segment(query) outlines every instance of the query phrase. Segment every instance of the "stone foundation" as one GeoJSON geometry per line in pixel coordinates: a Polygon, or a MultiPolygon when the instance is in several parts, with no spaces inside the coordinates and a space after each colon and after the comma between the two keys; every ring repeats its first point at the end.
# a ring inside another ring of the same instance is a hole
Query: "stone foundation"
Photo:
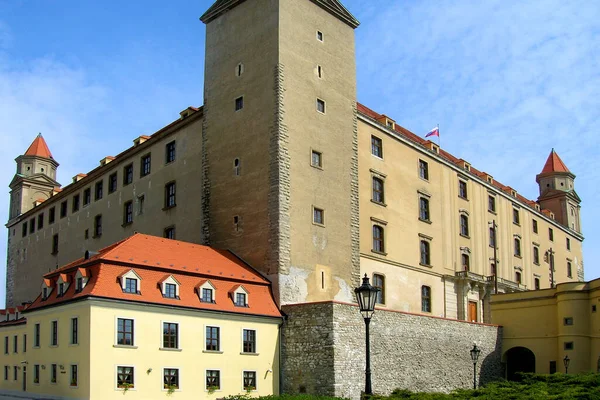
{"type": "MultiPolygon", "coordinates": [[[[501,327],[391,311],[376,310],[370,325],[371,341],[371,359],[373,392],[380,394],[388,394],[396,388],[408,389],[413,391],[448,392],[454,389],[473,387],[473,366],[469,352],[475,341],[481,350],[477,371],[477,380],[482,384],[503,377],[504,371],[501,361],[501,327]]],[[[282,367],[283,389],[285,393],[307,393],[319,395],[330,395],[358,399],[364,387],[365,353],[365,325],[356,305],[332,302],[323,302],[283,306],[283,310],[287,315],[282,332],[282,367]]]]}

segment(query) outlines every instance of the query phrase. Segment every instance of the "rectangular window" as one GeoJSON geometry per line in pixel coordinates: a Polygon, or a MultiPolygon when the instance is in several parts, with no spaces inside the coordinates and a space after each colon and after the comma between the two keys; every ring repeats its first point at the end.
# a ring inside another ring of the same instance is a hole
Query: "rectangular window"
{"type": "Polygon", "coordinates": [[[244,100],[243,96],[241,96],[235,99],[235,111],[238,111],[243,109],[244,105],[244,100]]]}
{"type": "Polygon", "coordinates": [[[459,197],[463,198],[464,199],[468,199],[467,184],[467,183],[461,180],[459,180],[459,197]]]}
{"type": "Polygon", "coordinates": [[[379,158],[383,158],[382,139],[379,138],[374,136],[371,136],[372,155],[379,157],[379,158]]]}
{"type": "Polygon", "coordinates": [[[213,297],[213,290],[209,288],[202,288],[202,292],[201,299],[202,302],[211,303],[213,303],[214,302],[213,297]]]}
{"type": "Polygon", "coordinates": [[[138,196],[138,215],[140,215],[144,214],[145,206],[145,195],[140,195],[142,196],[138,196]]]}
{"type": "Polygon", "coordinates": [[[419,160],[419,177],[425,180],[428,180],[429,178],[428,167],[428,163],[422,160],[419,160]]]}
{"type": "Polygon", "coordinates": [[[540,279],[536,277],[534,280],[534,286],[535,290],[539,290],[540,288],[540,279]]]}
{"type": "Polygon", "coordinates": [[[72,201],[72,211],[73,213],[78,211],[80,206],[80,196],[81,195],[77,194],[73,196],[72,201]]]}
{"type": "Polygon", "coordinates": [[[67,202],[66,200],[62,202],[60,206],[60,218],[62,218],[66,217],[67,213],[67,202]]]}
{"type": "Polygon", "coordinates": [[[496,232],[494,228],[489,228],[489,246],[494,247],[496,246],[496,232]]]}
{"type": "Polygon", "coordinates": [[[58,286],[58,292],[57,297],[62,297],[64,294],[64,286],[65,284],[61,282],[58,286]]]}
{"type": "Polygon", "coordinates": [[[15,366],[13,368],[13,380],[17,381],[18,379],[18,368],[19,367],[15,366]]]}
{"type": "Polygon", "coordinates": [[[40,324],[38,323],[37,322],[34,326],[34,341],[33,346],[37,348],[41,347],[40,346],[40,324]]]}
{"type": "Polygon", "coordinates": [[[557,366],[556,361],[550,361],[549,364],[549,373],[552,374],[556,373],[557,371],[557,366]]]}
{"type": "Polygon", "coordinates": [[[464,215],[460,215],[459,220],[460,218],[460,234],[465,237],[469,237],[469,229],[468,216],[464,215]]]}
{"type": "Polygon", "coordinates": [[[102,234],[102,215],[96,215],[94,219],[94,237],[100,237],[102,234]]]}
{"type": "Polygon", "coordinates": [[[219,336],[219,332],[220,328],[216,327],[206,326],[206,337],[205,350],[210,351],[219,351],[220,349],[219,336]]]}
{"type": "Polygon", "coordinates": [[[23,334],[23,352],[24,354],[27,350],[27,335],[25,334],[23,334]]]}
{"type": "Polygon", "coordinates": [[[537,220],[533,219],[532,222],[532,227],[533,233],[538,233],[538,224],[537,220]]]}
{"type": "Polygon", "coordinates": [[[325,101],[317,98],[316,103],[316,110],[321,113],[325,113],[325,101]]]}
{"type": "Polygon", "coordinates": [[[164,388],[167,389],[178,389],[179,387],[179,369],[165,368],[163,371],[164,384],[164,388]]]}
{"type": "Polygon", "coordinates": [[[79,386],[78,385],[78,365],[71,365],[70,378],[70,386],[75,387],[79,386]]]}
{"type": "Polygon", "coordinates": [[[571,262],[567,262],[567,277],[572,278],[572,266],[571,262]]]}
{"type": "Polygon", "coordinates": [[[82,291],[83,289],[83,277],[77,277],[76,282],[76,288],[75,292],[78,293],[82,291]]]}
{"type": "Polygon", "coordinates": [[[493,212],[497,211],[496,210],[496,200],[495,196],[488,195],[488,211],[493,212]]]}
{"type": "Polygon", "coordinates": [[[323,35],[324,34],[320,31],[317,31],[317,40],[321,41],[322,42],[324,38],[323,35]]]}
{"type": "Polygon", "coordinates": [[[28,226],[27,222],[24,222],[22,226],[22,237],[25,237],[27,234],[27,230],[28,226]]]}
{"type": "Polygon", "coordinates": [[[173,141],[166,144],[166,163],[169,163],[175,161],[176,155],[176,143],[177,142],[173,141]]]}
{"type": "Polygon", "coordinates": [[[567,250],[571,250],[571,245],[570,238],[566,238],[566,246],[567,250]]]}
{"type": "Polygon", "coordinates": [[[314,167],[322,168],[322,153],[312,150],[311,159],[311,165],[314,167]]]}
{"type": "Polygon", "coordinates": [[[463,254],[461,255],[461,259],[462,267],[463,271],[470,271],[470,258],[468,254],[463,254]]]}
{"type": "Polygon", "coordinates": [[[35,232],[35,218],[32,218],[29,222],[29,233],[31,234],[35,232]]]}
{"type": "Polygon", "coordinates": [[[207,370],[206,373],[206,389],[214,391],[215,390],[220,390],[220,371],[216,370],[207,370]]]}
{"type": "Polygon", "coordinates": [[[49,214],[48,221],[49,224],[53,224],[55,221],[55,207],[51,207],[49,210],[49,214]]]}
{"type": "Polygon", "coordinates": [[[514,255],[518,257],[521,257],[521,249],[520,240],[517,238],[515,238],[514,241],[514,255]]]}
{"type": "Polygon", "coordinates": [[[423,265],[430,265],[430,245],[428,241],[422,240],[420,243],[420,263],[423,265]]]}
{"type": "Polygon", "coordinates": [[[244,293],[236,293],[235,300],[235,306],[242,307],[246,307],[247,305],[246,298],[246,294],[244,293]]]}
{"type": "Polygon", "coordinates": [[[169,208],[177,206],[176,205],[176,183],[174,182],[170,182],[165,185],[165,208],[169,208]]]}
{"type": "Polygon", "coordinates": [[[431,288],[428,286],[422,286],[421,289],[422,311],[423,312],[425,312],[430,313],[432,309],[431,298],[431,288]]]}
{"type": "Polygon", "coordinates": [[[9,378],[9,366],[5,366],[4,369],[4,379],[6,382],[9,378]]]}
{"type": "Polygon", "coordinates": [[[58,253],[59,241],[59,237],[58,233],[53,235],[52,244],[52,250],[51,254],[56,254],[58,253]]]}
{"type": "Polygon", "coordinates": [[[244,371],[243,374],[243,382],[244,390],[249,391],[257,390],[256,389],[256,371],[244,371]]]}
{"type": "Polygon", "coordinates": [[[127,225],[132,223],[133,221],[133,203],[132,201],[128,201],[124,203],[123,218],[123,225],[127,225]]]}
{"type": "Polygon", "coordinates": [[[130,165],[125,166],[123,172],[123,186],[128,185],[132,183],[133,181],[133,164],[128,164],[130,165]]]}
{"type": "Polygon", "coordinates": [[[14,335],[13,340],[13,353],[18,353],[18,336],[16,335],[14,335]]]}
{"type": "Polygon", "coordinates": [[[118,318],[117,321],[117,345],[132,346],[134,345],[134,322],[132,319],[128,319],[118,318]]]}
{"type": "Polygon", "coordinates": [[[381,304],[385,304],[385,278],[383,275],[377,274],[373,274],[373,287],[379,289],[376,296],[376,303],[381,304]]]}
{"type": "Polygon", "coordinates": [[[50,345],[53,346],[58,346],[58,321],[51,321],[51,332],[50,345]]]}
{"type": "Polygon", "coordinates": [[[244,329],[243,332],[243,349],[242,349],[244,353],[256,353],[256,331],[254,330],[244,329]]]}
{"type": "Polygon", "coordinates": [[[430,221],[429,203],[428,199],[424,197],[420,197],[419,200],[419,219],[423,221],[430,221]]]}
{"type": "Polygon", "coordinates": [[[548,231],[549,235],[549,239],[550,241],[554,241],[553,229],[551,228],[550,227],[548,231]]]}
{"type": "Polygon", "coordinates": [[[564,325],[567,326],[572,326],[573,324],[573,318],[571,317],[565,317],[563,320],[564,325]]]}
{"type": "Polygon", "coordinates": [[[41,212],[38,216],[38,220],[37,224],[38,226],[38,230],[42,229],[44,224],[44,214],[42,213],[41,212]]]}
{"type": "Polygon", "coordinates": [[[513,223],[519,225],[520,223],[520,219],[519,210],[517,209],[513,209],[513,223]]]}
{"type": "Polygon", "coordinates": [[[176,349],[178,348],[178,323],[169,323],[165,322],[163,325],[163,348],[167,348],[176,349]]]}
{"type": "Polygon", "coordinates": [[[165,286],[164,297],[169,298],[177,298],[176,291],[176,285],[171,283],[165,283],[165,286]]]}
{"type": "Polygon", "coordinates": [[[372,198],[373,202],[374,202],[382,204],[384,203],[384,181],[381,179],[373,176],[372,181],[372,198]]]}
{"type": "Polygon", "coordinates": [[[522,277],[521,272],[517,272],[519,271],[515,272],[515,279],[516,283],[521,284],[522,282],[522,277]]]}
{"type": "Polygon", "coordinates": [[[134,367],[117,366],[117,388],[125,388],[130,389],[134,388],[134,367]]]}
{"type": "Polygon", "coordinates": [[[151,171],[151,156],[152,155],[148,154],[141,158],[140,173],[140,177],[143,177],[149,175],[151,171]]]}
{"type": "Polygon", "coordinates": [[[97,201],[103,198],[103,180],[96,182],[95,187],[95,201],[97,201]]]}
{"type": "Polygon", "coordinates": [[[109,194],[115,192],[117,189],[118,183],[117,172],[116,172],[112,174],[111,174],[108,179],[108,190],[109,194]]]}
{"type": "Polygon", "coordinates": [[[86,188],[83,193],[83,205],[84,207],[90,204],[91,200],[91,190],[90,188],[86,188]]]}
{"type": "Polygon", "coordinates": [[[539,248],[536,246],[534,246],[533,249],[533,260],[534,264],[539,265],[540,262],[539,257],[539,248]]]}
{"type": "Polygon", "coordinates": [[[133,278],[125,278],[125,285],[124,292],[138,294],[137,281],[138,283],[137,279],[133,278]]]}
{"type": "Polygon", "coordinates": [[[35,384],[39,384],[40,372],[40,366],[39,364],[35,364],[34,366],[33,377],[33,383],[35,384]]]}
{"type": "Polygon", "coordinates": [[[50,373],[50,377],[51,383],[56,383],[57,381],[57,364],[51,364],[50,373]]]}
{"type": "Polygon", "coordinates": [[[5,336],[4,341],[4,354],[9,354],[9,337],[7,336],[5,336]]]}
{"type": "Polygon", "coordinates": [[[78,319],[79,318],[75,317],[71,319],[71,344],[78,344],[78,319]]]}
{"type": "Polygon", "coordinates": [[[313,223],[321,225],[324,225],[324,210],[314,207],[313,208],[313,223]]]}
{"type": "Polygon", "coordinates": [[[164,231],[163,236],[168,239],[175,239],[175,227],[171,226],[164,229],[164,231]]]}
{"type": "Polygon", "coordinates": [[[564,350],[573,350],[574,348],[574,342],[564,342],[564,350]]]}
{"type": "Polygon", "coordinates": [[[372,250],[375,252],[380,253],[384,253],[385,246],[384,243],[384,228],[380,226],[376,225],[373,225],[373,246],[372,250]]]}

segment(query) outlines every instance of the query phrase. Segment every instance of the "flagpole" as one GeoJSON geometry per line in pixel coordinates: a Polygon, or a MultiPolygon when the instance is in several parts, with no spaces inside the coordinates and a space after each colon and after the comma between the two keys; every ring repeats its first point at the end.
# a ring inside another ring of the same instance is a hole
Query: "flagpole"
{"type": "Polygon", "coordinates": [[[439,129],[439,124],[437,124],[438,134],[438,145],[441,149],[441,135],[439,129]]]}

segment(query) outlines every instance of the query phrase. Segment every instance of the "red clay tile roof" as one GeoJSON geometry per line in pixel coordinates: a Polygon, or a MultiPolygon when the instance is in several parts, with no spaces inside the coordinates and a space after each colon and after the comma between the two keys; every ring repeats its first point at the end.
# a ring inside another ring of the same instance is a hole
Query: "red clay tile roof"
{"type": "Polygon", "coordinates": [[[190,243],[140,234],[136,234],[124,240],[109,246],[87,260],[82,258],[45,275],[45,279],[55,282],[61,274],[75,275],[78,269],[84,267],[88,269],[89,280],[81,292],[75,294],[75,285],[70,285],[62,297],[57,297],[54,290],[45,301],[39,295],[27,311],[90,296],[198,309],[277,317],[282,317],[272,296],[270,282],[230,252],[190,243]],[[140,294],[124,293],[119,282],[119,277],[132,269],[142,278],[139,284],[140,294]],[[171,274],[180,284],[179,299],[163,298],[158,283],[171,274]],[[195,289],[199,283],[209,279],[215,288],[215,303],[201,303],[195,289]],[[228,291],[242,284],[248,293],[248,307],[236,307],[228,295],[228,291]]]}
{"type": "Polygon", "coordinates": [[[45,141],[40,133],[34,140],[29,147],[25,153],[26,156],[36,156],[53,159],[52,155],[45,141]]]}
{"type": "Polygon", "coordinates": [[[541,173],[540,174],[550,173],[557,172],[570,172],[566,166],[555,151],[553,148],[547,160],[541,173]]]}

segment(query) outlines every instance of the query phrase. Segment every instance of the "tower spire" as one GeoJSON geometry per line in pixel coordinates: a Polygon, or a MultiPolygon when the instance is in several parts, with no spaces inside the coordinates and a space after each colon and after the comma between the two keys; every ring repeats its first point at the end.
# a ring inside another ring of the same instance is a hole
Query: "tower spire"
{"type": "Polygon", "coordinates": [[[24,155],[27,156],[36,156],[44,158],[53,159],[53,157],[41,133],[39,133],[34,140],[28,148],[24,155]]]}

